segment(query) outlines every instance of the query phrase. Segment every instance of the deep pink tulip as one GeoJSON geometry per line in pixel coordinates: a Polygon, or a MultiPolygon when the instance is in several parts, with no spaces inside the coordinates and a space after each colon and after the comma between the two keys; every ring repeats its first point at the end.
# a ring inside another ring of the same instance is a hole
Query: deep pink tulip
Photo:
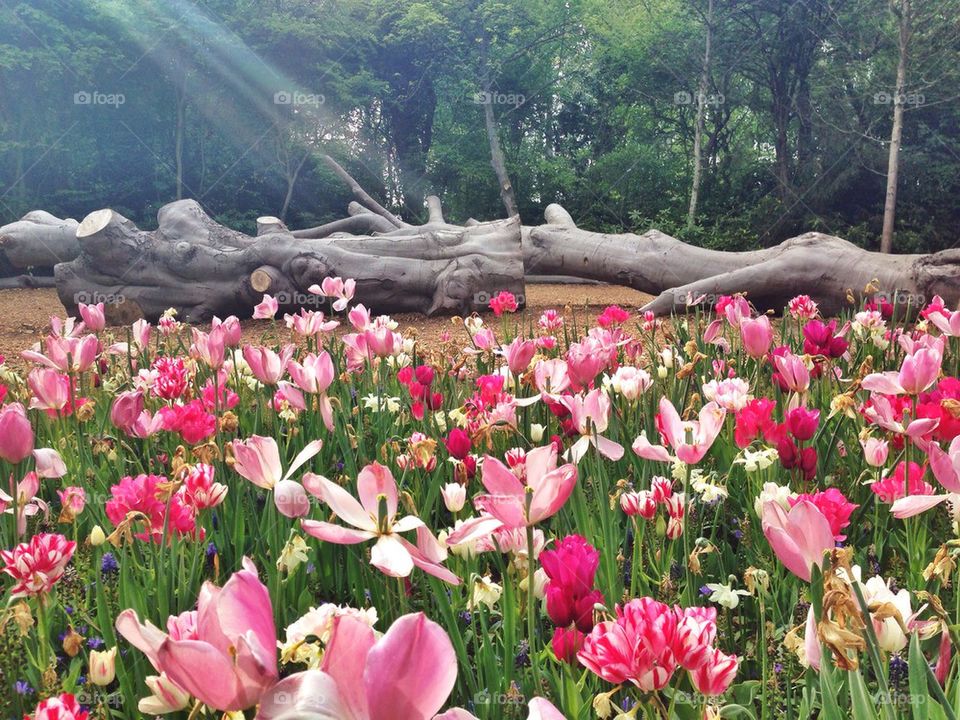
{"type": "Polygon", "coordinates": [[[243,357],[254,376],[263,384],[272,386],[277,384],[285,374],[295,349],[293,345],[287,344],[278,353],[269,348],[264,346],[245,345],[242,350],[243,357]]]}
{"type": "Polygon", "coordinates": [[[222,328],[224,344],[228,347],[236,347],[240,344],[242,336],[242,328],[239,320],[236,316],[232,315],[222,320],[218,317],[214,317],[211,324],[211,330],[218,328],[222,328]]]}
{"type": "Polygon", "coordinates": [[[928,389],[937,379],[940,373],[943,356],[936,348],[921,347],[905,357],[898,372],[891,371],[870,374],[862,379],[862,387],[868,391],[890,395],[904,394],[917,395],[928,389]]]}
{"type": "Polygon", "coordinates": [[[501,527],[520,528],[536,524],[550,517],[560,510],[574,489],[577,479],[577,468],[572,463],[557,467],[558,458],[556,446],[552,444],[526,452],[525,469],[526,485],[501,461],[488,455],[484,458],[482,466],[482,482],[488,493],[475,498],[475,505],[486,514],[465,521],[447,540],[448,545],[455,545],[484,537],[501,527]]]}
{"type": "Polygon", "coordinates": [[[592,385],[596,377],[605,367],[609,356],[605,354],[601,343],[593,337],[587,337],[578,343],[571,343],[565,356],[569,378],[575,390],[585,389],[592,385]]]}
{"type": "Polygon", "coordinates": [[[29,457],[34,448],[34,434],[30,422],[22,405],[18,403],[11,403],[0,409],[0,457],[10,463],[17,464],[29,457]]]}
{"type": "Polygon", "coordinates": [[[264,694],[277,683],[277,638],[271,601],[267,589],[259,580],[256,567],[250,559],[244,557],[242,570],[234,573],[222,588],[206,581],[199,594],[195,626],[186,631],[168,623],[169,635],[148,622],[142,624],[134,610],[124,610],[116,619],[116,628],[127,640],[145,654],[156,669],[164,673],[178,686],[207,705],[221,711],[237,711],[246,709],[271,697],[264,694]]]}
{"type": "Polygon", "coordinates": [[[812,565],[822,563],[824,553],[835,546],[834,535],[828,520],[812,502],[805,500],[800,500],[787,513],[780,504],[774,501],[767,501],[762,508],[762,528],[765,536],[774,552],[786,568],[805,581],[810,582],[812,565]]]}
{"type": "Polygon", "coordinates": [[[797,407],[787,412],[786,419],[787,427],[792,435],[799,441],[804,442],[811,439],[814,435],[818,426],[820,413],[819,410],[811,410],[801,407],[797,407]]]}
{"type": "Polygon", "coordinates": [[[765,314],[755,318],[743,317],[739,323],[739,330],[742,344],[746,353],[750,356],[756,358],[763,357],[768,351],[773,339],[773,328],[769,319],[765,314]]]}
{"type": "Polygon", "coordinates": [[[78,307],[81,316],[87,329],[95,333],[101,331],[105,326],[104,302],[95,305],[80,303],[78,307]]]}

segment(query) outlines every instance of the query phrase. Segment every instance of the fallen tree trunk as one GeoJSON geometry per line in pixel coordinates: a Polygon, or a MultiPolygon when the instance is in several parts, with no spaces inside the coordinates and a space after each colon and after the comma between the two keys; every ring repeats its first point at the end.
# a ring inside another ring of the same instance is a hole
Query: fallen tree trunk
{"type": "Polygon", "coordinates": [[[73,219],[61,219],[41,210],[28,212],[19,220],[0,227],[0,274],[9,275],[25,271],[31,268],[42,269],[49,273],[53,266],[60,262],[67,262],[75,258],[80,250],[76,240],[76,230],[79,223],[73,219]]]}
{"type": "Polygon", "coordinates": [[[158,230],[150,232],[140,230],[131,221],[108,209],[89,214],[77,229],[79,257],[55,267],[59,297],[69,312],[74,312],[79,302],[107,301],[110,321],[124,322],[139,316],[156,320],[169,306],[177,309],[181,319],[194,323],[233,313],[246,318],[265,292],[277,297],[285,309],[323,306],[323,299],[310,294],[307,289],[330,275],[356,279],[356,301],[380,312],[465,313],[485,309],[486,298],[503,289],[523,297],[523,271],[519,223],[515,219],[485,223],[469,228],[426,228],[399,238],[367,236],[330,237],[317,239],[297,238],[283,228],[252,237],[217,224],[191,199],[165,205],[158,213],[158,230]]]}

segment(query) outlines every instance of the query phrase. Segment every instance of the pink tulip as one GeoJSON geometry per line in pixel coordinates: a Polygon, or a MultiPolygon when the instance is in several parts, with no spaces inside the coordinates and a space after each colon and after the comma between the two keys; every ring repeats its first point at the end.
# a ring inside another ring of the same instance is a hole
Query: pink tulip
{"type": "Polygon", "coordinates": [[[457,660],[451,641],[442,627],[418,613],[401,616],[379,640],[368,624],[348,615],[337,617],[319,669],[294,674],[281,681],[263,699],[256,720],[319,720],[328,718],[342,720],[430,720],[439,711],[455,685],[457,672],[457,660]]]}
{"type": "Polygon", "coordinates": [[[531,360],[536,352],[536,344],[531,340],[524,340],[520,337],[516,337],[509,345],[503,347],[501,352],[506,359],[511,373],[516,376],[523,374],[528,368],[531,360]]]}
{"type": "Polygon", "coordinates": [[[131,390],[121,393],[116,396],[110,410],[110,420],[118,428],[128,432],[144,410],[144,397],[142,391],[131,390]]]}
{"type": "Polygon", "coordinates": [[[484,537],[501,528],[514,529],[536,524],[554,515],[561,509],[574,489],[577,479],[577,469],[573,463],[557,467],[557,448],[551,444],[546,446],[532,449],[526,453],[525,468],[526,485],[501,461],[488,455],[484,458],[482,466],[482,482],[488,493],[475,498],[475,505],[486,514],[465,521],[448,537],[447,544],[451,546],[469,542],[484,537]]]}
{"type": "MultiPolygon", "coordinates": [[[[713,444],[723,426],[726,411],[714,402],[709,402],[701,408],[697,421],[682,421],[674,406],[667,397],[662,397],[659,404],[660,420],[663,432],[679,460],[689,465],[693,465],[701,461],[713,444]]],[[[638,437],[634,444],[634,451],[642,457],[647,457],[638,452],[638,447],[652,459],[662,459],[665,454],[669,460],[669,455],[664,448],[642,443],[638,437]]]]}
{"type": "Polygon", "coordinates": [[[302,364],[295,361],[290,361],[288,368],[289,373],[294,382],[304,391],[308,393],[318,395],[318,401],[322,418],[328,430],[333,431],[335,427],[333,415],[333,406],[326,392],[335,378],[335,372],[331,357],[326,351],[321,351],[318,355],[311,353],[304,357],[302,364]]]}
{"type": "Polygon", "coordinates": [[[21,352],[21,358],[64,372],[86,372],[94,363],[100,348],[100,342],[96,335],[90,334],[80,338],[68,336],[51,335],[47,337],[44,354],[33,350],[21,352]]]}
{"type": "Polygon", "coordinates": [[[310,337],[331,331],[339,326],[339,321],[327,320],[324,313],[311,311],[301,308],[300,313],[296,315],[286,314],[284,318],[287,327],[303,337],[310,337]]]}
{"type": "Polygon", "coordinates": [[[222,320],[218,317],[214,317],[211,324],[211,330],[222,328],[224,344],[228,347],[236,347],[240,344],[242,335],[242,328],[239,320],[236,316],[232,315],[222,320]]]}
{"type": "Polygon", "coordinates": [[[390,328],[383,325],[375,325],[364,332],[364,336],[367,349],[372,356],[379,357],[387,357],[394,354],[398,345],[397,336],[390,328]]]}
{"type": "Polygon", "coordinates": [[[333,310],[340,312],[347,308],[348,304],[354,297],[357,282],[353,279],[344,280],[339,277],[328,277],[324,278],[320,286],[312,285],[307,290],[313,294],[322,295],[329,298],[333,297],[338,298],[333,304],[333,310]]]}
{"type": "Polygon", "coordinates": [[[29,409],[38,409],[47,411],[58,412],[62,410],[70,400],[70,378],[57,370],[46,368],[35,368],[28,375],[27,382],[32,394],[29,409]]]}
{"type": "Polygon", "coordinates": [[[591,337],[587,337],[578,343],[571,343],[565,357],[567,364],[568,373],[571,383],[575,390],[579,390],[590,387],[597,376],[607,364],[608,356],[604,354],[601,343],[596,339],[591,337]]]}
{"type": "MultiPolygon", "coordinates": [[[[549,701],[542,697],[534,697],[528,704],[528,711],[527,720],[566,720],[565,716],[549,701]]],[[[434,720],[478,720],[473,714],[461,708],[455,708],[439,715],[435,716],[434,720]]]]}
{"type": "Polygon", "coordinates": [[[802,500],[793,505],[788,514],[781,505],[774,501],[769,501],[764,504],[761,517],[763,532],[775,554],[788,569],[806,582],[810,582],[812,565],[822,563],[824,552],[835,547],[834,536],[829,521],[811,501],[802,500]]]}
{"type": "Polygon", "coordinates": [[[905,356],[898,373],[893,371],[870,374],[863,378],[861,386],[868,391],[889,395],[907,394],[916,396],[928,389],[939,377],[943,357],[942,352],[932,348],[922,347],[905,356]]]}
{"type": "Polygon", "coordinates": [[[711,648],[705,663],[691,672],[691,680],[695,688],[704,695],[711,696],[718,696],[726,692],[736,675],[738,668],[738,658],[734,655],[727,655],[717,648],[711,648]]]}
{"type": "Polygon", "coordinates": [[[570,458],[576,463],[580,460],[590,445],[594,446],[603,457],[616,461],[622,458],[624,451],[623,446],[601,435],[607,430],[611,403],[606,393],[599,389],[594,389],[583,395],[567,395],[560,398],[560,402],[570,411],[573,424],[582,436],[570,449],[570,458]]]}
{"type": "Polygon", "coordinates": [[[279,309],[279,303],[277,299],[267,294],[264,294],[261,302],[254,307],[253,319],[273,319],[279,309]]]}
{"type": "Polygon", "coordinates": [[[927,319],[935,325],[945,336],[954,337],[960,337],[960,311],[950,311],[942,310],[938,312],[933,312],[927,315],[927,319]]]}
{"type": "Polygon", "coordinates": [[[937,443],[930,443],[928,450],[931,470],[942,486],[952,493],[960,493],[960,435],[951,441],[947,452],[943,451],[937,443]]]}
{"type": "Polygon", "coordinates": [[[534,380],[537,388],[543,395],[554,396],[564,392],[570,387],[571,382],[566,361],[558,358],[547,359],[537,363],[534,370],[534,380]]]}
{"type": "Polygon", "coordinates": [[[793,354],[788,352],[785,356],[774,356],[774,362],[786,388],[793,392],[804,394],[810,386],[810,373],[802,357],[793,354]]]}
{"type": "Polygon", "coordinates": [[[254,376],[262,383],[266,385],[276,385],[285,373],[295,349],[293,345],[287,344],[278,353],[267,347],[248,345],[244,346],[242,350],[243,357],[254,376]]]}
{"type": "Polygon", "coordinates": [[[804,636],[804,647],[807,663],[813,668],[819,671],[822,657],[822,649],[817,629],[817,625],[813,606],[811,605],[808,611],[805,627],[804,636]]]}
{"type": "Polygon", "coordinates": [[[910,421],[908,425],[904,426],[901,420],[897,420],[897,414],[892,405],[889,398],[881,394],[871,393],[870,405],[864,408],[864,414],[867,419],[884,429],[897,434],[906,435],[916,442],[933,432],[939,424],[939,418],[920,418],[910,421]]]}
{"type": "Polygon", "coordinates": [[[304,531],[321,540],[338,544],[356,544],[376,539],[371,552],[371,563],[385,574],[394,577],[408,577],[415,567],[454,584],[460,582],[455,576],[429,556],[437,549],[430,546],[427,553],[403,538],[398,534],[425,527],[421,518],[410,515],[397,519],[399,495],[395,479],[389,469],[374,461],[360,471],[357,481],[359,502],[342,487],[322,476],[307,473],[304,477],[304,484],[308,491],[325,502],[336,515],[352,527],[346,527],[323,521],[301,520],[304,531]]]}
{"type": "Polygon", "coordinates": [[[371,317],[370,312],[363,304],[359,304],[351,308],[348,314],[348,318],[352,326],[357,330],[361,332],[365,331],[371,325],[371,317]]]}
{"type": "Polygon", "coordinates": [[[236,440],[231,443],[235,459],[234,468],[240,475],[257,486],[269,490],[273,490],[274,503],[279,512],[287,517],[298,517],[305,514],[308,504],[299,484],[289,479],[292,474],[317,454],[322,447],[322,440],[313,440],[297,455],[288,469],[283,473],[277,442],[271,437],[253,435],[245,440],[236,440]]]}
{"type": "Polygon", "coordinates": [[[29,457],[34,448],[34,434],[30,422],[22,405],[18,403],[11,403],[0,409],[0,457],[12,464],[17,464],[29,457]]]}
{"type": "Polygon", "coordinates": [[[156,669],[166,674],[177,686],[207,705],[221,711],[238,711],[246,709],[271,696],[264,694],[277,683],[277,639],[272,606],[267,589],[259,580],[256,567],[250,559],[243,558],[243,570],[234,573],[222,588],[206,581],[200,592],[194,626],[180,627],[174,618],[168,623],[169,635],[148,622],[142,624],[134,610],[124,610],[116,619],[116,628],[128,641],[144,653],[156,669]]]}
{"type": "Polygon", "coordinates": [[[868,437],[865,439],[861,439],[860,442],[867,464],[873,467],[882,467],[886,462],[888,456],[889,450],[888,442],[872,437],[868,437]]]}
{"type": "Polygon", "coordinates": [[[86,327],[92,332],[96,333],[103,329],[105,325],[104,303],[101,302],[95,305],[90,305],[82,303],[79,304],[79,311],[86,327]]]}
{"type": "Polygon", "coordinates": [[[143,318],[134,322],[131,327],[132,336],[135,343],[141,351],[146,351],[149,347],[152,331],[152,325],[143,318]]]}
{"type": "Polygon", "coordinates": [[[226,339],[226,330],[220,325],[211,329],[210,333],[206,333],[196,328],[192,328],[193,343],[190,349],[191,355],[199,359],[212,369],[219,369],[223,364],[225,359],[226,339]]]}
{"type": "MultiPolygon", "coordinates": [[[[48,513],[48,506],[44,501],[36,496],[40,487],[40,478],[36,472],[29,472],[15,485],[13,497],[0,489],[0,511],[10,514],[15,515],[17,534],[18,538],[26,533],[28,518],[33,516],[40,512],[48,513]]],[[[12,476],[9,483],[13,484],[12,476]]]]}
{"type": "Polygon", "coordinates": [[[896,519],[904,519],[921,514],[948,500],[960,501],[960,495],[953,493],[948,494],[918,494],[905,496],[894,501],[891,505],[890,512],[896,519]]]}
{"type": "Polygon", "coordinates": [[[754,358],[763,357],[768,351],[773,339],[773,328],[769,319],[765,314],[756,318],[743,317],[739,323],[739,328],[742,345],[747,354],[754,358]]]}

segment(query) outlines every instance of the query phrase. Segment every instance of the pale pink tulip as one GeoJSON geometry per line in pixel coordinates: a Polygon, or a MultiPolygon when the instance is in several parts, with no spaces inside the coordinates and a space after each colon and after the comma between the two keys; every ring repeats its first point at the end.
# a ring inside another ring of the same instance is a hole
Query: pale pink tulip
{"type": "Polygon", "coordinates": [[[348,312],[348,318],[353,327],[357,330],[361,332],[365,331],[371,324],[371,317],[370,312],[363,304],[357,304],[348,312]]]}
{"type": "Polygon", "coordinates": [[[769,319],[765,314],[756,318],[742,317],[739,322],[739,330],[742,344],[746,353],[750,356],[756,358],[763,357],[768,351],[773,339],[773,328],[769,319]]]}
{"type": "Polygon", "coordinates": [[[114,400],[110,412],[111,422],[118,428],[128,432],[144,411],[144,397],[142,391],[132,390],[118,394],[114,400]]]}
{"type": "Polygon", "coordinates": [[[218,325],[206,333],[196,328],[192,328],[193,342],[190,349],[191,356],[195,357],[212,369],[219,369],[224,364],[226,345],[226,330],[223,325],[218,325]]]}
{"type": "Polygon", "coordinates": [[[889,399],[882,394],[872,393],[870,399],[870,406],[865,408],[863,412],[867,419],[884,429],[897,434],[906,435],[917,442],[937,428],[940,422],[939,418],[919,418],[912,420],[906,426],[896,418],[896,414],[889,399]]]}
{"type": "Polygon", "coordinates": [[[912,354],[906,355],[901,365],[899,372],[890,371],[870,374],[863,378],[861,384],[863,388],[870,391],[887,395],[895,395],[902,394],[917,395],[923,392],[935,383],[940,373],[942,361],[942,353],[932,348],[919,348],[912,354]]]}
{"type": "Polygon", "coordinates": [[[603,457],[616,461],[622,458],[624,451],[623,446],[601,435],[607,430],[611,403],[606,393],[599,389],[594,389],[583,395],[566,395],[560,398],[560,402],[570,411],[574,425],[582,437],[569,449],[570,457],[576,464],[581,459],[590,445],[594,446],[603,457]]]}
{"type": "Polygon", "coordinates": [[[951,441],[947,452],[943,451],[938,444],[931,442],[927,450],[930,462],[930,466],[933,473],[942,486],[952,493],[960,493],[960,435],[951,441]]]}
{"type": "Polygon", "coordinates": [[[333,310],[340,312],[347,308],[348,304],[354,297],[357,282],[353,279],[344,280],[339,277],[328,277],[323,279],[321,285],[313,285],[308,288],[309,292],[314,294],[337,299],[333,304],[333,310]]]}
{"type": "Polygon", "coordinates": [[[825,552],[835,546],[834,536],[829,521],[813,503],[807,500],[800,500],[787,513],[778,502],[768,501],[762,507],[762,526],[763,532],[774,552],[786,568],[805,581],[810,582],[812,565],[821,563],[825,552]]]}
{"type": "Polygon", "coordinates": [[[445,703],[456,682],[457,660],[453,645],[444,629],[420,613],[401,616],[379,640],[369,624],[348,615],[337,616],[319,669],[294,674],[279,682],[263,699],[255,720],[431,720],[445,703]]]}
{"type": "Polygon", "coordinates": [[[534,370],[534,379],[536,387],[543,395],[554,396],[564,392],[570,387],[570,379],[566,361],[558,358],[547,359],[537,363],[534,370]]]}
{"type": "Polygon", "coordinates": [[[288,367],[288,371],[293,381],[304,391],[308,393],[318,395],[318,401],[322,418],[328,430],[333,431],[335,427],[333,416],[333,406],[326,392],[335,378],[335,371],[331,357],[326,351],[322,351],[318,354],[311,353],[304,357],[302,363],[290,361],[288,367]]]}
{"type": "Polygon", "coordinates": [[[262,383],[266,385],[276,385],[283,376],[287,369],[295,349],[293,345],[287,344],[278,353],[267,347],[261,346],[245,345],[242,350],[243,357],[254,376],[262,383]]]}
{"type": "Polygon", "coordinates": [[[222,320],[218,317],[214,317],[211,324],[211,330],[218,328],[222,328],[224,343],[227,347],[236,347],[240,344],[242,336],[242,328],[239,320],[236,316],[232,315],[222,320]]]}
{"type": "Polygon", "coordinates": [[[557,467],[558,458],[556,447],[552,444],[527,451],[524,465],[526,485],[501,461],[489,455],[483,459],[481,480],[488,494],[477,496],[475,506],[486,514],[464,521],[448,538],[447,544],[451,546],[471,542],[485,536],[502,527],[509,529],[520,528],[539,523],[557,513],[565,503],[574,489],[577,479],[577,469],[573,463],[557,467]]]}
{"type": "Polygon", "coordinates": [[[865,439],[861,439],[860,442],[867,464],[873,467],[882,467],[886,462],[888,456],[889,450],[888,442],[872,437],[868,437],[865,439]]]}
{"type": "Polygon", "coordinates": [[[234,573],[222,588],[206,582],[200,591],[195,626],[185,629],[168,621],[169,635],[150,623],[141,623],[135,610],[124,610],[116,619],[116,628],[130,643],[146,654],[152,665],[180,688],[205,704],[220,711],[238,711],[246,709],[269,697],[266,692],[277,683],[277,639],[272,606],[267,588],[260,582],[255,565],[247,558],[243,558],[243,570],[234,573]]]}
{"type": "Polygon", "coordinates": [[[783,356],[774,356],[774,362],[777,370],[780,374],[786,387],[791,391],[798,393],[805,393],[809,387],[810,383],[810,373],[802,357],[796,355],[792,353],[788,353],[783,356]]]}
{"type": "Polygon", "coordinates": [[[305,514],[307,507],[306,498],[302,491],[292,487],[299,484],[289,479],[292,474],[317,454],[322,447],[322,440],[313,440],[297,455],[285,473],[283,473],[278,447],[274,438],[254,435],[244,440],[234,440],[231,444],[235,459],[234,468],[240,475],[257,486],[272,491],[275,505],[278,511],[287,517],[298,517],[305,514]]]}
{"type": "MultiPolygon", "coordinates": [[[[693,465],[701,461],[713,444],[723,426],[726,411],[714,402],[709,402],[701,408],[697,421],[682,421],[674,406],[667,397],[662,397],[659,404],[660,419],[664,435],[679,460],[689,465],[693,465]]],[[[662,461],[672,461],[671,457],[664,447],[651,445],[643,434],[634,441],[633,449],[636,454],[646,459],[662,461]]]]}
{"type": "MultiPolygon", "coordinates": [[[[29,472],[16,484],[13,497],[0,489],[0,511],[16,516],[16,528],[18,538],[26,533],[28,518],[33,516],[40,512],[48,513],[48,505],[41,499],[36,497],[40,486],[40,478],[36,472],[29,472]]],[[[13,480],[11,476],[9,484],[13,485],[13,480]]]]}
{"type": "Polygon", "coordinates": [[[398,535],[425,526],[421,518],[410,515],[397,519],[399,495],[395,479],[389,469],[374,461],[360,471],[357,481],[359,501],[342,487],[322,476],[307,473],[302,480],[308,491],[325,502],[336,515],[352,527],[346,527],[323,521],[301,520],[304,531],[321,540],[338,544],[357,544],[376,539],[371,552],[371,563],[385,574],[394,577],[408,577],[415,566],[434,576],[450,581],[452,574],[438,563],[434,562],[417,547],[398,535]]]}
{"type": "Polygon", "coordinates": [[[95,333],[103,329],[105,325],[104,303],[101,302],[95,305],[80,303],[78,307],[81,316],[87,329],[95,333]]]}
{"type": "Polygon", "coordinates": [[[62,410],[70,400],[70,377],[57,370],[49,368],[35,368],[28,374],[27,383],[32,393],[29,408],[58,412],[62,410]]]}
{"type": "Polygon", "coordinates": [[[273,319],[279,309],[279,303],[277,299],[265,293],[261,302],[254,307],[253,319],[273,319]]]}
{"type": "Polygon", "coordinates": [[[43,353],[33,350],[21,352],[21,358],[64,372],[86,372],[94,363],[100,348],[100,342],[96,335],[90,334],[80,338],[68,336],[51,335],[47,338],[43,353]]]}
{"type": "Polygon", "coordinates": [[[311,311],[301,308],[299,314],[295,315],[285,314],[284,319],[287,327],[303,337],[310,337],[331,331],[339,326],[339,321],[327,320],[324,313],[311,311]]]}
{"type": "Polygon", "coordinates": [[[42,478],[60,478],[67,474],[67,468],[59,452],[51,448],[38,448],[33,451],[35,463],[35,469],[38,476],[42,478]]]}

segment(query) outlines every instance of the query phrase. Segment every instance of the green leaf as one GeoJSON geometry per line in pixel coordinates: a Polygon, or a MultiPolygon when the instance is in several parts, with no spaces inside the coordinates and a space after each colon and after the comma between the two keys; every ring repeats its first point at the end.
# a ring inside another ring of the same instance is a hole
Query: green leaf
{"type": "Polygon", "coordinates": [[[863,678],[859,670],[848,672],[852,712],[852,716],[854,720],[876,720],[877,716],[873,702],[870,697],[863,678]]]}
{"type": "Polygon", "coordinates": [[[926,674],[926,660],[922,652],[918,634],[914,633],[911,637],[909,652],[909,664],[908,675],[910,695],[910,703],[913,720],[928,720],[928,706],[930,699],[926,674]]]}

